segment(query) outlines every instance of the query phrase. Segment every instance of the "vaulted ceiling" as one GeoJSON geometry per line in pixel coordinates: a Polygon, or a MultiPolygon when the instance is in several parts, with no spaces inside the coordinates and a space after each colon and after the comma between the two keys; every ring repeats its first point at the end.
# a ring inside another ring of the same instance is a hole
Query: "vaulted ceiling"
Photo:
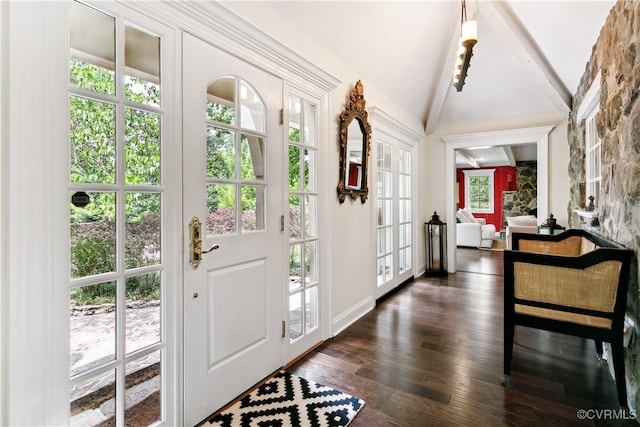
{"type": "Polygon", "coordinates": [[[572,99],[596,41],[615,0],[572,1],[510,0],[466,0],[468,19],[477,19],[478,37],[465,86],[460,93],[451,85],[460,27],[461,4],[458,0],[370,1],[266,1],[268,6],[356,71],[365,81],[375,84],[408,112],[422,119],[427,133],[432,133],[438,124],[456,121],[482,121],[556,112],[565,115],[570,111],[572,99]]]}

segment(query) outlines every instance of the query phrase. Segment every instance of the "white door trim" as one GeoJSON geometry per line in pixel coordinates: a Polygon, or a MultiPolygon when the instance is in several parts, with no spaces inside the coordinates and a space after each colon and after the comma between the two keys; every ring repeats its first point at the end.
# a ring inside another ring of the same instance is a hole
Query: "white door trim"
{"type": "Polygon", "coordinates": [[[1,425],[65,425],[68,421],[68,369],[59,369],[68,366],[68,342],[59,338],[68,336],[68,294],[61,292],[68,277],[68,249],[60,243],[65,241],[68,228],[68,216],[59,214],[68,209],[66,150],[68,130],[67,88],[68,84],[68,2],[12,2],[3,4],[2,23],[3,39],[2,50],[2,131],[3,141],[2,172],[3,242],[1,312],[4,320],[2,332],[2,356],[1,425]]]}

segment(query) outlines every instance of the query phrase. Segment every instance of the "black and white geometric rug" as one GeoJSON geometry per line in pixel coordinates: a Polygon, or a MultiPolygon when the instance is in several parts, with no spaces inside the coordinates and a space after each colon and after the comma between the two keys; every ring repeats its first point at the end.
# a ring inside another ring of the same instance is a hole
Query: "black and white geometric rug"
{"type": "Polygon", "coordinates": [[[335,389],[311,382],[285,371],[281,371],[251,392],[251,393],[209,420],[211,425],[222,427],[328,427],[347,426],[354,418],[365,403],[364,401],[339,391],[335,389]]]}

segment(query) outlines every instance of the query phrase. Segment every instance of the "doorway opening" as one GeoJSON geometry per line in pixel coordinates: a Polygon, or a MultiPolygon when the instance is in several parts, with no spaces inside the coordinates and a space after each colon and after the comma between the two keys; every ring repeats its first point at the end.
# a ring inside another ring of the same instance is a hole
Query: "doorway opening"
{"type": "MultiPolygon", "coordinates": [[[[450,224],[456,224],[456,187],[455,183],[456,173],[456,150],[467,149],[485,146],[489,147],[516,146],[531,144],[536,144],[536,155],[538,164],[537,175],[537,209],[538,217],[546,218],[548,211],[548,136],[554,126],[538,127],[448,136],[441,137],[446,146],[446,180],[445,185],[446,221],[450,224]]],[[[449,272],[454,274],[456,262],[456,245],[448,245],[449,272]]],[[[447,239],[451,242],[457,242],[456,227],[449,227],[447,239]]]]}

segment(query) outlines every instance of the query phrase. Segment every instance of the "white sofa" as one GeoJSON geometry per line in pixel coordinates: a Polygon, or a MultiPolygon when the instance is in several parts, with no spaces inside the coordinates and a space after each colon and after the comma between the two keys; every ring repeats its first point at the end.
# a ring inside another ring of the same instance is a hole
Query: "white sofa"
{"type": "Polygon", "coordinates": [[[523,216],[506,217],[508,225],[506,229],[506,248],[511,250],[512,246],[512,233],[523,233],[536,234],[538,230],[537,218],[532,215],[521,215],[523,216]]]}
{"type": "Polygon", "coordinates": [[[494,224],[486,224],[486,220],[482,218],[476,218],[468,211],[463,209],[459,209],[456,215],[458,222],[456,225],[456,242],[457,246],[490,248],[495,237],[496,230],[494,224]]]}

